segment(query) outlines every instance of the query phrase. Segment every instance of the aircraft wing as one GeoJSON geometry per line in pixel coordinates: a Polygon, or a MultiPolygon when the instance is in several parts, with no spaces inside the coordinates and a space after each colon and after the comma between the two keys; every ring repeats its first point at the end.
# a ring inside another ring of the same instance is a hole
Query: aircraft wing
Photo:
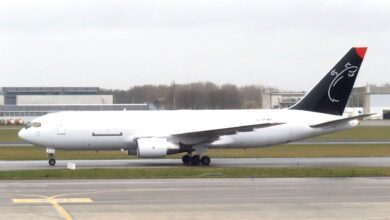
{"type": "Polygon", "coordinates": [[[363,119],[364,118],[368,117],[375,114],[364,114],[360,115],[346,118],[343,118],[335,120],[325,122],[313,125],[310,125],[310,127],[315,128],[325,127],[329,126],[336,125],[350,121],[358,119],[359,120],[363,119]]]}
{"type": "Polygon", "coordinates": [[[252,131],[256,129],[274,126],[280,125],[285,123],[260,123],[258,124],[254,124],[238,126],[204,130],[188,132],[172,134],[170,135],[169,140],[170,141],[187,145],[192,145],[197,144],[208,143],[217,140],[220,136],[227,135],[232,135],[238,132],[247,132],[252,131]]]}

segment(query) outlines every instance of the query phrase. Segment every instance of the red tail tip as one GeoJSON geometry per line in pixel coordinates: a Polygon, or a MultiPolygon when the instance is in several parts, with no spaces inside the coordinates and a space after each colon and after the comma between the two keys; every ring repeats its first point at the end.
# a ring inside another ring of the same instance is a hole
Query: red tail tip
{"type": "Polygon", "coordinates": [[[367,48],[368,47],[357,47],[356,50],[357,53],[360,58],[363,59],[365,55],[367,48]]]}

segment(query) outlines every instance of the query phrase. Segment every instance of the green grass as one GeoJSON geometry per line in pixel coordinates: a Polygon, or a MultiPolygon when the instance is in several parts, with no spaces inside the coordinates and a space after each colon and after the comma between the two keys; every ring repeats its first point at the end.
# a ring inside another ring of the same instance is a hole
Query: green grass
{"type": "Polygon", "coordinates": [[[8,125],[0,124],[0,129],[20,129],[24,127],[26,125],[8,125]]]}
{"type": "Polygon", "coordinates": [[[139,179],[168,178],[268,178],[291,177],[375,177],[390,176],[390,167],[357,167],[351,168],[347,167],[339,168],[223,168],[201,167],[196,168],[190,167],[181,167],[177,168],[144,168],[122,169],[92,169],[68,170],[58,170],[60,169],[44,170],[14,171],[0,171],[0,179],[12,180],[33,179],[139,179]]]}
{"type": "MultiPolygon", "coordinates": [[[[318,140],[357,140],[355,141],[362,140],[377,140],[379,141],[390,140],[390,126],[362,126],[343,131],[324,135],[313,138],[313,139],[318,140]]],[[[16,141],[20,140],[17,135],[18,131],[19,131],[18,127],[14,128],[9,128],[3,127],[0,131],[0,142],[16,141]]]]}
{"type": "MultiPolygon", "coordinates": [[[[0,179],[101,179],[108,178],[112,179],[163,178],[246,178],[281,177],[367,177],[390,176],[390,167],[354,167],[332,168],[305,168],[301,167],[291,168],[224,168],[202,167],[180,167],[176,168],[144,168],[122,169],[82,169],[73,171],[69,170],[59,169],[16,171],[0,171],[0,179]]],[[[373,157],[390,156],[390,145],[285,145],[266,148],[221,150],[209,150],[208,155],[215,158],[222,157],[239,158],[237,157],[263,158],[267,157],[271,158],[298,157],[373,157]]],[[[336,140],[349,140],[353,141],[366,140],[377,140],[379,141],[390,140],[390,126],[372,126],[368,127],[360,127],[340,132],[320,136],[312,139],[329,141],[336,140]]],[[[34,147],[6,147],[0,149],[0,160],[43,160],[47,158],[44,148],[34,147]]],[[[56,151],[56,159],[135,159],[134,155],[130,157],[119,151],[59,151],[56,151]]],[[[0,142],[10,142],[19,141],[17,135],[18,129],[10,128],[0,127],[0,142]]],[[[180,158],[182,155],[174,155],[169,158],[180,158]]]]}
{"type": "Polygon", "coordinates": [[[212,157],[217,157],[238,158],[242,157],[259,158],[282,158],[305,157],[383,157],[390,156],[390,145],[314,145],[287,145],[275,146],[267,148],[261,148],[242,150],[244,149],[224,150],[212,150],[208,151],[208,155],[212,157]]]}
{"type": "MultiPolygon", "coordinates": [[[[0,160],[43,160],[47,159],[45,148],[35,147],[0,147],[0,160]]],[[[56,159],[104,159],[122,159],[137,158],[135,157],[129,157],[124,153],[118,150],[116,151],[68,151],[56,150],[56,159]]]]}
{"type": "Polygon", "coordinates": [[[18,138],[17,134],[19,130],[18,129],[14,129],[8,128],[6,129],[0,129],[0,142],[15,142],[20,141],[19,136],[18,138]]]}
{"type": "Polygon", "coordinates": [[[351,129],[329,134],[323,135],[313,138],[315,140],[356,140],[354,141],[363,140],[375,140],[379,141],[390,140],[390,126],[360,126],[351,129]]]}
{"type": "MultiPolygon", "coordinates": [[[[390,156],[390,145],[319,145],[313,144],[311,145],[289,145],[275,146],[267,148],[246,149],[216,150],[209,150],[207,154],[214,158],[223,157],[236,158],[241,157],[248,158],[277,157],[366,157],[373,157],[390,156]]],[[[359,127],[344,131],[320,136],[313,139],[330,141],[333,140],[390,140],[390,126],[367,126],[365,127],[359,127]]],[[[37,147],[2,147],[0,150],[0,160],[40,160],[47,159],[45,149],[37,147]]],[[[130,157],[119,151],[58,151],[56,153],[56,159],[130,159],[136,157],[130,157]]],[[[18,130],[12,129],[0,129],[0,142],[11,142],[19,140],[17,134],[18,130]]],[[[169,158],[180,158],[182,155],[174,155],[169,158]]]]}
{"type": "MultiPolygon", "coordinates": [[[[379,141],[390,140],[390,126],[362,126],[343,131],[324,135],[313,138],[315,140],[356,140],[354,141],[363,140],[377,140],[379,141]]],[[[18,131],[19,131],[18,127],[13,128],[9,128],[3,127],[0,131],[0,142],[7,142],[20,141],[17,135],[18,131]]]]}
{"type": "MultiPolygon", "coordinates": [[[[213,158],[282,158],[305,157],[390,157],[390,145],[284,145],[280,146],[275,146],[267,148],[244,149],[216,150],[210,150],[206,153],[213,158]]],[[[124,153],[118,150],[119,151],[66,151],[56,150],[56,159],[62,160],[63,159],[69,160],[82,159],[133,159],[137,157],[133,156],[128,156],[124,153]]],[[[47,159],[46,153],[44,148],[34,147],[9,147],[5,148],[0,148],[0,160],[43,160],[47,159]]],[[[169,158],[181,158],[181,154],[169,156],[169,158]]]]}

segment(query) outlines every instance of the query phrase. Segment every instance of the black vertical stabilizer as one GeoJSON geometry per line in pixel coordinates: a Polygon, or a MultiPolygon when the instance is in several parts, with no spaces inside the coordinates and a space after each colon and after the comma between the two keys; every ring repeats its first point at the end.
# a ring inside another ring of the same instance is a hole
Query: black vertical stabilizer
{"type": "Polygon", "coordinates": [[[365,47],[360,47],[358,48],[351,48],[345,56],[326,74],[318,84],[303,97],[300,101],[289,109],[302,110],[337,115],[342,115],[357,76],[367,48],[365,47]]]}

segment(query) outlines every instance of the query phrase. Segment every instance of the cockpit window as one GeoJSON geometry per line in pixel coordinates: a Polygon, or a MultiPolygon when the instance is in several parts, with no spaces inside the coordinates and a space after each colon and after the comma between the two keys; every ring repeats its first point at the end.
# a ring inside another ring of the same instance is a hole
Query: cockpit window
{"type": "Polygon", "coordinates": [[[25,129],[27,129],[31,127],[35,127],[36,128],[41,127],[41,123],[39,122],[30,122],[26,124],[25,129]]]}
{"type": "Polygon", "coordinates": [[[32,126],[30,122],[28,122],[25,127],[25,129],[27,129],[31,127],[32,126]]]}
{"type": "Polygon", "coordinates": [[[41,123],[39,122],[33,122],[31,123],[32,127],[41,127],[41,123]]]}

